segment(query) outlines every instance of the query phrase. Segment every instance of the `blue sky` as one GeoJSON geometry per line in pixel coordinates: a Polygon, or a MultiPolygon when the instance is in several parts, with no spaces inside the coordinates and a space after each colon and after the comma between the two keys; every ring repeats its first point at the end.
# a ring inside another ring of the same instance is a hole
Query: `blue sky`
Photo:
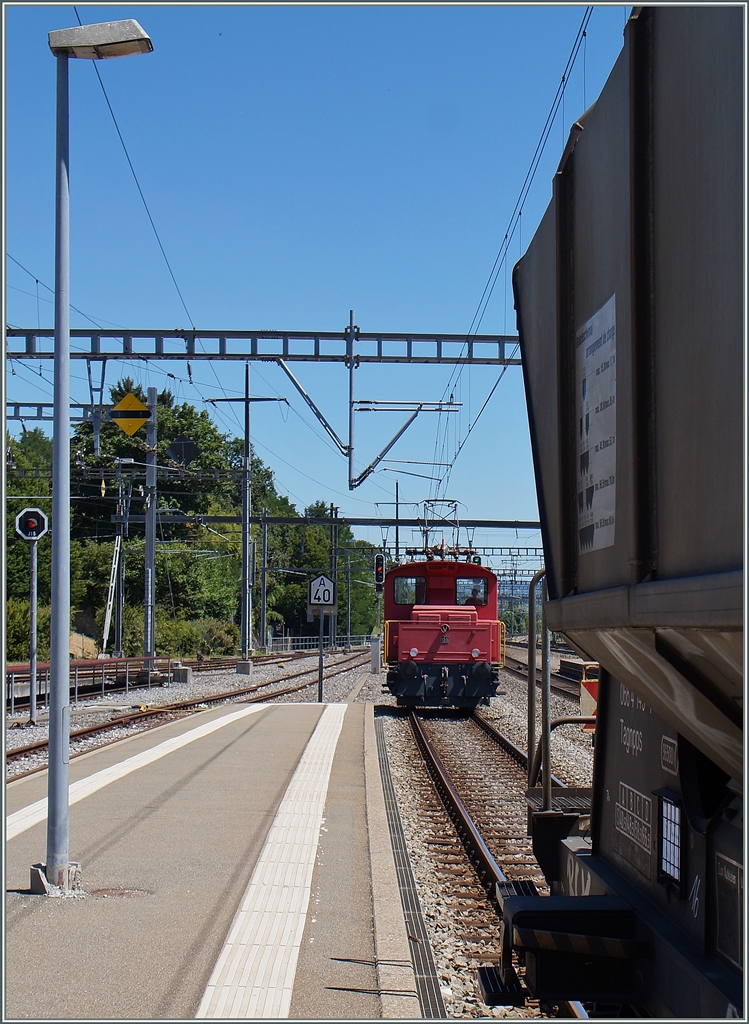
{"type": "MultiPolygon", "coordinates": [[[[584,12],[584,6],[422,5],[79,5],[83,23],[136,18],[153,38],[152,55],[97,63],[129,153],[193,323],[200,328],[342,331],[352,307],[361,331],[466,333],[506,230],[584,12]]],[[[71,298],[74,305],[103,323],[136,329],[188,327],[190,323],[157,245],[90,61],[71,61],[71,298]]],[[[6,261],[6,321],[13,326],[52,326],[51,294],[34,281],[53,286],[55,62],[47,46],[47,31],[78,24],[72,5],[7,5],[4,9],[6,251],[33,275],[6,261]]],[[[277,366],[253,363],[252,393],[287,396],[292,410],[273,403],[253,406],[252,431],[257,453],[275,470],[278,487],[300,507],[318,498],[337,503],[342,514],[377,515],[377,502],[392,502],[396,474],[382,470],[353,492],[347,490],[347,466],[277,366]]],[[[471,518],[537,519],[537,510],[521,372],[510,367],[455,463],[447,492],[471,518]]],[[[551,196],[551,179],[572,122],[596,99],[621,49],[627,7],[596,6],[530,194],[480,330],[484,333],[516,333],[509,285],[513,265],[530,239],[551,196]]],[[[127,374],[202,406],[202,398],[240,392],[240,363],[194,364],[191,386],[185,364],[138,364],[108,364],[107,382],[127,374]]],[[[364,367],[356,373],[357,398],[434,401],[442,397],[452,367],[364,367]]],[[[342,367],[295,363],[294,371],[342,437],[347,427],[347,374],[342,367]]],[[[462,373],[454,394],[464,407],[451,421],[448,461],[497,378],[495,369],[477,366],[462,373]]],[[[357,469],[369,464],[406,416],[382,412],[357,416],[357,469]]],[[[52,401],[52,368],[14,361],[15,375],[6,370],[7,399],[52,401]]],[[[391,453],[393,459],[432,460],[438,417],[422,414],[391,453]]],[[[399,475],[403,515],[430,494],[429,480],[399,475]]],[[[85,364],[73,363],[72,401],[89,400],[85,364]]],[[[240,435],[241,412],[224,405],[215,419],[221,430],[240,435]]],[[[518,541],[539,544],[538,534],[522,532],[518,541]]],[[[514,542],[515,534],[494,537],[494,543],[514,542]]],[[[73,312],[72,327],[90,325],[73,312]]],[[[431,467],[401,467],[432,475],[431,467]]]]}

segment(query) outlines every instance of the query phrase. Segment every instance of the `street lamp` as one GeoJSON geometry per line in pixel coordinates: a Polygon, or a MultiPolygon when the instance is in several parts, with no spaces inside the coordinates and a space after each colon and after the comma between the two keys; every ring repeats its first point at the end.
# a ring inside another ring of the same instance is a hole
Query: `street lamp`
{"type": "Polygon", "coordinates": [[[46,880],[66,890],[69,886],[68,831],[69,681],[70,580],[70,441],[69,212],[69,112],[68,58],[103,59],[150,52],[153,48],[150,38],[134,20],[126,20],[57,30],[49,33],[49,46],[57,60],[55,290],[54,395],[52,486],[53,490],[52,520],[53,526],[51,584],[48,810],[46,880]]]}

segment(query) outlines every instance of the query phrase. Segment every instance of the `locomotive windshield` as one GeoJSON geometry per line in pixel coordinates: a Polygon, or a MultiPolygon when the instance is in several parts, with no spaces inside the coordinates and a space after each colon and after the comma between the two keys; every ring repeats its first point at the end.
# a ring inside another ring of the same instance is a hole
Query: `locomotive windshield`
{"type": "Polygon", "coordinates": [[[407,605],[422,604],[426,603],[426,579],[423,577],[411,577],[401,576],[394,579],[394,603],[397,605],[407,605]]]}
{"type": "Polygon", "coordinates": [[[487,604],[487,582],[486,578],[474,578],[458,577],[456,581],[456,603],[459,605],[467,605],[482,606],[487,604]]]}

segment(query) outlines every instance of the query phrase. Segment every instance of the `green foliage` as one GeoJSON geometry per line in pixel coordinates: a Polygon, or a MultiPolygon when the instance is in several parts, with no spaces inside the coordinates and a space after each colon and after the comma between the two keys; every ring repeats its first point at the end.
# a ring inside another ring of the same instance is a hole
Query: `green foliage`
{"type": "MultiPolygon", "coordinates": [[[[268,614],[268,622],[283,620],[286,628],[295,634],[315,635],[319,627],[317,622],[308,623],[306,613],[308,579],[321,572],[331,573],[330,537],[331,531],[328,526],[288,527],[284,544],[274,549],[272,567],[280,564],[277,560],[278,553],[283,553],[287,560],[284,566],[293,567],[298,575],[273,571],[269,576],[269,594],[268,603],[275,615],[268,614]]],[[[347,586],[347,572],[349,558],[351,567],[351,634],[370,632],[377,623],[377,608],[373,584],[373,564],[375,547],[366,541],[355,540],[349,526],[339,523],[337,543],[338,551],[337,569],[338,591],[338,636],[346,634],[348,593],[347,586]]],[[[305,508],[305,515],[319,517],[330,515],[329,507],[320,501],[305,508]]]]}
{"type": "Polygon", "coordinates": [[[207,655],[237,655],[240,643],[240,632],[235,623],[212,619],[191,620],[169,619],[165,616],[156,618],[156,652],[161,655],[182,656],[193,656],[199,653],[207,655]]]}
{"type": "MultiPolygon", "coordinates": [[[[8,664],[29,662],[30,626],[30,616],[29,601],[10,599],[6,605],[6,660],[8,664]]],[[[37,605],[37,657],[40,662],[48,660],[50,648],[50,607],[37,605]]]]}
{"type": "Polygon", "coordinates": [[[501,612],[499,617],[506,625],[508,635],[523,635],[528,633],[528,613],[527,608],[516,602],[512,611],[508,608],[501,612]]]}
{"type": "MultiPolygon", "coordinates": [[[[237,650],[241,579],[241,530],[238,524],[172,524],[159,527],[156,561],[156,637],[165,654],[220,653],[237,650]]],[[[71,492],[78,499],[71,503],[71,606],[94,614],[101,638],[114,549],[115,527],[110,518],[128,502],[130,516],[145,513],[144,478],[147,452],[144,427],[131,438],[112,421],[101,424],[99,456],[94,456],[93,425],[90,420],[76,425],[71,443],[71,492]],[[120,478],[113,478],[114,459],[133,459],[133,464],[120,465],[120,478]]],[[[156,491],[159,507],[177,509],[189,514],[240,516],[243,439],[222,434],[206,413],[187,402],[178,403],[167,389],[157,397],[157,465],[175,470],[166,477],[161,469],[156,491]],[[198,457],[182,472],[167,451],[178,435],[185,435],[201,448],[198,457]]],[[[291,633],[315,633],[318,626],[306,622],[307,583],[314,574],[331,571],[329,527],[268,526],[267,620],[270,624],[282,622],[291,633]]],[[[38,428],[17,440],[7,437],[8,453],[17,468],[8,472],[8,494],[38,495],[38,499],[8,499],[6,518],[6,582],[8,599],[28,608],[29,547],[14,532],[15,515],[24,507],[36,503],[51,517],[50,480],[52,441],[38,428]]],[[[354,634],[371,631],[378,618],[372,575],[374,546],[354,539],[350,528],[338,524],[339,635],[346,633],[347,567],[351,566],[351,629],[354,634]]],[[[144,571],[144,526],[131,522],[123,547],[125,566],[125,607],[123,621],[123,645],[128,655],[142,654],[144,571]]],[[[251,514],[289,517],[297,514],[294,504],[277,490],[272,470],[251,452],[251,514]]],[[[49,534],[38,543],[38,592],[41,605],[50,601],[51,544],[49,534]]],[[[257,636],[260,616],[261,586],[259,569],[261,529],[257,524],[250,530],[256,546],[258,570],[253,595],[253,629],[257,636]]],[[[146,403],[147,393],[129,377],[109,389],[112,405],[130,392],[146,403]]],[[[329,506],[319,501],[305,510],[306,515],[329,516],[329,506]]],[[[108,646],[113,644],[113,624],[108,646]]]]}
{"type": "MultiPolygon", "coordinates": [[[[38,427],[25,432],[19,440],[6,433],[6,463],[8,467],[6,495],[6,591],[8,599],[29,600],[29,543],[18,536],[15,530],[15,518],[24,508],[38,506],[51,521],[51,492],[49,475],[36,475],[35,471],[50,473],[52,457],[52,441],[38,427]],[[15,493],[25,497],[14,498],[15,493]]],[[[51,555],[50,532],[37,542],[38,600],[47,604],[50,599],[50,575],[51,555]]]]}

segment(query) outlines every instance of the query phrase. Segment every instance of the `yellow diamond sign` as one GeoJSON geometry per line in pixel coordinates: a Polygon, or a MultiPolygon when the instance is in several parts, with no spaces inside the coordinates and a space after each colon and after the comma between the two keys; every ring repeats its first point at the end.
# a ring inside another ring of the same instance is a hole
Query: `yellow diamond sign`
{"type": "Polygon", "coordinates": [[[109,417],[126,433],[131,437],[150,417],[150,410],[134,394],[128,393],[110,410],[109,417]]]}

